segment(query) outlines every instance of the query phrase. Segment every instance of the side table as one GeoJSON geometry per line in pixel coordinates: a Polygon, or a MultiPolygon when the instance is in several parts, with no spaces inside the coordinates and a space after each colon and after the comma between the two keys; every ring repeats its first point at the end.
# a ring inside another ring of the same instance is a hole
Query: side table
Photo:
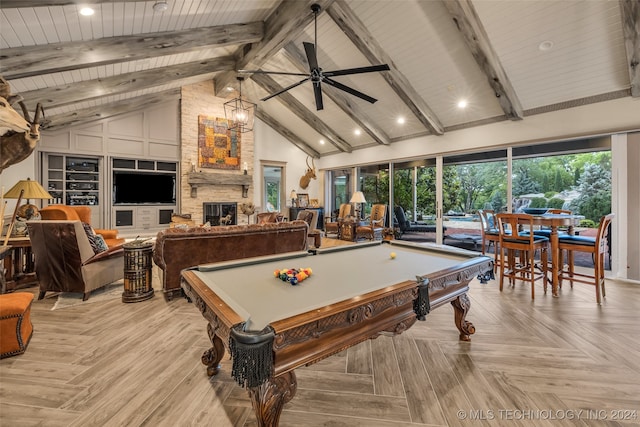
{"type": "Polygon", "coordinates": [[[26,236],[21,237],[10,237],[8,240],[8,245],[10,249],[4,249],[0,261],[0,273],[6,270],[4,285],[2,288],[2,293],[10,292],[22,287],[30,286],[37,283],[37,278],[35,272],[35,264],[30,239],[26,236]]]}
{"type": "Polygon", "coordinates": [[[154,293],[152,285],[152,265],[153,243],[143,240],[136,240],[123,245],[124,253],[124,291],[122,295],[122,302],[128,303],[144,301],[153,297],[154,293]]]}

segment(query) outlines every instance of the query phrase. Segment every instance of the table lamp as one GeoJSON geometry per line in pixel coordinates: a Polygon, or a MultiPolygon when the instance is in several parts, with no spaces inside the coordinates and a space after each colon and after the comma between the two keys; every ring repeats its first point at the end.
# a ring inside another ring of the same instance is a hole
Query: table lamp
{"type": "Polygon", "coordinates": [[[295,202],[297,198],[297,194],[295,190],[291,190],[290,196],[291,202],[291,206],[294,207],[295,207],[295,202]]]}
{"type": "Polygon", "coordinates": [[[356,209],[355,209],[358,220],[360,219],[360,213],[361,211],[360,206],[362,203],[366,203],[366,201],[364,195],[362,191],[356,191],[353,195],[350,200],[350,203],[352,203],[356,204],[356,209]]]}
{"type": "Polygon", "coordinates": [[[22,198],[27,200],[25,204],[16,209],[16,216],[22,218],[29,220],[37,216],[39,212],[37,207],[29,202],[30,199],[50,199],[54,198],[36,181],[33,181],[28,178],[25,180],[21,180],[5,193],[3,197],[6,199],[18,199],[23,189],[22,198]]]}

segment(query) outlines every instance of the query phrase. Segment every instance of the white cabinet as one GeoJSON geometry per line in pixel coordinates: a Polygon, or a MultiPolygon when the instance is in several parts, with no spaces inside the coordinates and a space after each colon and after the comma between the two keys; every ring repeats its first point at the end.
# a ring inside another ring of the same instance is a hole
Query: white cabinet
{"type": "Polygon", "coordinates": [[[113,227],[119,230],[135,232],[138,231],[153,231],[168,228],[171,220],[171,214],[176,211],[175,206],[133,206],[129,207],[114,207],[112,213],[115,223],[113,227]]]}

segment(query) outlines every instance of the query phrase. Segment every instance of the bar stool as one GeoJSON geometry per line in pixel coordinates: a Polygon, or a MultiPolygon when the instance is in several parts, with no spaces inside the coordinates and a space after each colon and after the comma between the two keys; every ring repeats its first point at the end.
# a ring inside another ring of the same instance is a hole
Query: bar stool
{"type": "Polygon", "coordinates": [[[547,289],[547,264],[549,239],[543,236],[536,236],[533,232],[533,219],[531,215],[525,214],[503,213],[495,215],[498,221],[500,238],[499,242],[500,248],[500,291],[502,291],[504,278],[508,277],[510,285],[514,286],[516,280],[531,282],[531,298],[535,298],[535,291],[534,284],[536,280],[542,279],[545,294],[547,289]],[[537,273],[534,257],[536,250],[540,250],[540,261],[541,273],[537,273]],[[516,251],[520,252],[520,262],[516,264],[516,251]],[[505,253],[507,258],[505,261],[505,253]]]}
{"type": "Polygon", "coordinates": [[[602,217],[598,228],[598,232],[595,238],[586,236],[566,235],[559,236],[559,251],[567,251],[567,256],[573,260],[573,251],[591,253],[594,261],[594,275],[584,274],[575,272],[573,262],[568,262],[566,266],[561,269],[559,276],[560,286],[564,278],[568,278],[572,287],[574,282],[584,283],[594,285],[596,289],[596,298],[597,304],[601,304],[601,296],[605,298],[604,261],[604,256],[607,249],[607,236],[610,224],[615,215],[611,213],[602,217]]]}
{"type": "Polygon", "coordinates": [[[486,251],[491,245],[492,242],[494,246],[494,272],[498,272],[499,260],[498,256],[500,236],[499,229],[496,222],[495,213],[493,210],[477,210],[481,220],[482,240],[482,254],[484,255],[486,251]]]}

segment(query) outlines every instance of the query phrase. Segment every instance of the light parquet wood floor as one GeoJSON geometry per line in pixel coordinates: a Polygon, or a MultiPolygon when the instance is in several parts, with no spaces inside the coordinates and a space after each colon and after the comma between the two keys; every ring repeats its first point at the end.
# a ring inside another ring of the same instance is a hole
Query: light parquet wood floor
{"type": "MultiPolygon", "coordinates": [[[[473,281],[470,294],[472,307],[468,317],[478,329],[471,342],[459,342],[451,306],[439,307],[402,335],[370,340],[312,366],[297,370],[298,390],[294,399],[285,406],[280,426],[359,426],[374,427],[511,425],[515,426],[640,426],[640,286],[608,281],[606,303],[598,307],[593,288],[582,284],[562,289],[560,299],[538,292],[532,302],[528,286],[520,283],[499,293],[497,280],[485,285],[473,281]]],[[[159,291],[152,300],[124,305],[119,299],[84,304],[53,311],[54,298],[33,302],[32,317],[35,332],[25,355],[0,360],[0,426],[253,426],[257,425],[246,393],[229,378],[230,361],[225,357],[221,374],[209,380],[200,361],[201,353],[209,347],[205,321],[196,308],[183,299],[166,302],[159,291]]]]}

